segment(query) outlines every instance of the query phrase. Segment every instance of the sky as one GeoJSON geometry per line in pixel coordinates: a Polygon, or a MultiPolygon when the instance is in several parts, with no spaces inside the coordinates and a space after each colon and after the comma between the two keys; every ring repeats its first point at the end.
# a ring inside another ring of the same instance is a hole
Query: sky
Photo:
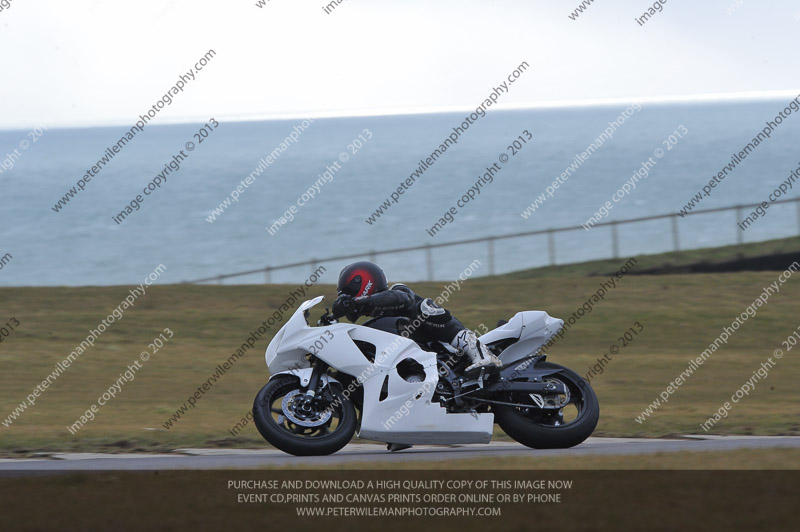
{"type": "Polygon", "coordinates": [[[569,17],[580,0],[346,0],[326,14],[327,0],[269,0],[257,8],[257,0],[207,1],[0,0],[0,39],[2,83],[0,127],[131,125],[210,49],[217,55],[157,118],[160,123],[205,120],[210,113],[222,120],[428,112],[474,108],[524,60],[531,68],[501,97],[502,108],[584,104],[601,102],[740,98],[797,95],[800,71],[797,37],[800,33],[800,1],[710,0],[670,0],[642,27],[635,21],[654,3],[640,0],[596,0],[574,20],[569,17]]]}

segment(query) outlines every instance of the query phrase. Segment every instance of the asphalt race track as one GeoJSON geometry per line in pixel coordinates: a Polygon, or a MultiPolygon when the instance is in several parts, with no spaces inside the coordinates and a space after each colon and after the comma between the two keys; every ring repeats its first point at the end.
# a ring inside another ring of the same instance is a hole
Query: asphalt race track
{"type": "Polygon", "coordinates": [[[513,442],[495,442],[487,445],[420,446],[390,454],[383,445],[367,444],[351,444],[334,455],[315,457],[294,457],[274,449],[180,449],[168,454],[133,454],[55,453],[31,459],[0,459],[0,476],[15,476],[23,474],[70,471],[138,470],[207,469],[255,468],[266,466],[298,466],[310,467],[357,462],[382,462],[391,470],[391,464],[400,461],[434,461],[501,456],[537,456],[617,455],[650,454],[660,452],[695,451],[721,451],[746,448],[800,447],[800,437],[724,436],[685,436],[679,439],[590,438],[582,444],[571,449],[533,450],[513,442]]]}

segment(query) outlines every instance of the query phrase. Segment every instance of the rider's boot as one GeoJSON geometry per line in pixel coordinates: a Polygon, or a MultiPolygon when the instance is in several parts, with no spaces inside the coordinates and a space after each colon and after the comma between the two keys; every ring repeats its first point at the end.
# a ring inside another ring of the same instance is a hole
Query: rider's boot
{"type": "Polygon", "coordinates": [[[470,357],[472,364],[466,368],[465,373],[477,368],[494,366],[498,367],[502,366],[502,362],[493,354],[489,350],[486,346],[482,345],[475,334],[471,330],[465,329],[458,333],[451,342],[452,347],[460,349],[470,357]]]}

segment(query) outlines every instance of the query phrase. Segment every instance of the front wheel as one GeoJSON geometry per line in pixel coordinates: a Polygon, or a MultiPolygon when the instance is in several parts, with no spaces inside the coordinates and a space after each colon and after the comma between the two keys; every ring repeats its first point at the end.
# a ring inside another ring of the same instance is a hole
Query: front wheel
{"type": "Polygon", "coordinates": [[[352,438],[356,429],[356,413],[352,402],[337,391],[332,390],[333,400],[327,403],[318,397],[312,403],[307,403],[299,381],[295,376],[282,375],[272,379],[258,392],[253,405],[253,415],[255,424],[259,432],[270,444],[287,453],[298,456],[328,455],[336,452],[345,446],[352,438]]]}
{"type": "Polygon", "coordinates": [[[510,392],[503,395],[502,401],[522,406],[495,405],[493,409],[497,423],[510,437],[522,444],[535,449],[568,448],[580,444],[592,434],[599,419],[599,403],[596,395],[589,384],[576,373],[562,366],[547,362],[536,364],[536,369],[556,369],[560,371],[543,378],[545,382],[550,381],[565,384],[567,393],[543,396],[521,392],[510,392]]]}

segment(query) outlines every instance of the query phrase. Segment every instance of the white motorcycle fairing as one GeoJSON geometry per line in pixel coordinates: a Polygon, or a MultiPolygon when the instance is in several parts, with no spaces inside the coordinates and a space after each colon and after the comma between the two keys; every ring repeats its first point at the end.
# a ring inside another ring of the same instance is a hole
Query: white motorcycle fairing
{"type": "Polygon", "coordinates": [[[481,342],[488,345],[501,340],[512,338],[519,339],[502,352],[499,357],[504,366],[529,356],[539,351],[543,345],[563,327],[563,320],[551,317],[545,311],[524,311],[518,313],[507,323],[487,332],[478,338],[481,342]]]}
{"type": "MultiPolygon", "coordinates": [[[[270,375],[289,374],[297,375],[303,385],[308,384],[312,369],[307,357],[309,352],[332,367],[355,378],[363,387],[363,404],[359,437],[384,442],[407,444],[489,443],[493,434],[494,413],[451,413],[432,399],[439,379],[436,354],[422,349],[413,341],[402,336],[354,324],[338,323],[321,327],[309,327],[304,312],[323,301],[324,295],[302,303],[269,344],[265,356],[270,375]],[[376,347],[374,361],[370,361],[357,345],[356,340],[376,347]],[[397,367],[402,363],[405,370],[400,374],[397,367]]],[[[501,354],[501,360],[507,364],[533,354],[561,327],[562,321],[551,318],[543,311],[520,312],[508,323],[480,337],[481,341],[487,343],[509,338],[521,338],[501,354]],[[515,349],[521,343],[523,347],[515,349]]],[[[327,382],[337,381],[331,377],[327,382]]]]}

